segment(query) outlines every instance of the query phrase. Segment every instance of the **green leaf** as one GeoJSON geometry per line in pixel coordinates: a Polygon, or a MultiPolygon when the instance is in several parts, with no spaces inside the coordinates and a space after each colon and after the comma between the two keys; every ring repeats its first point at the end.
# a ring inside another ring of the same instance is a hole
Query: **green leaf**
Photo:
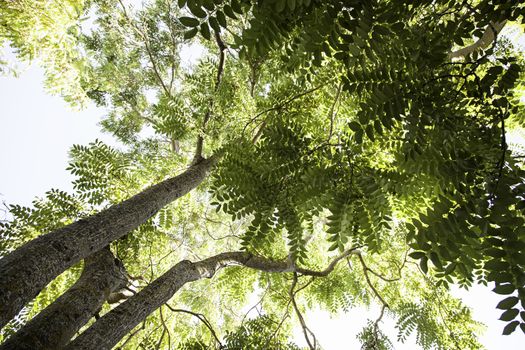
{"type": "Polygon", "coordinates": [[[219,23],[223,28],[227,28],[227,21],[225,16],[223,12],[221,11],[217,11],[216,14],[217,20],[219,23]]]}
{"type": "Polygon", "coordinates": [[[495,287],[493,290],[495,293],[505,295],[511,294],[514,292],[515,288],[512,284],[503,284],[495,287]]]}
{"type": "Polygon", "coordinates": [[[504,329],[502,334],[504,335],[508,335],[514,332],[517,327],[518,326],[520,322],[518,321],[514,321],[506,325],[504,329]]]}
{"type": "Polygon", "coordinates": [[[205,23],[202,23],[200,27],[200,31],[202,35],[205,39],[209,40],[211,39],[211,35],[210,30],[208,24],[204,22],[205,23]]]}
{"type": "Polygon", "coordinates": [[[428,271],[428,259],[425,255],[420,261],[420,267],[422,271],[426,274],[428,271]]]}
{"type": "Polygon", "coordinates": [[[339,242],[337,241],[333,243],[328,249],[328,251],[333,251],[337,249],[339,245],[339,242]]]}
{"type": "Polygon", "coordinates": [[[509,265],[507,262],[502,261],[498,259],[493,259],[484,264],[484,268],[489,271],[505,271],[508,269],[509,265]]]}
{"type": "Polygon", "coordinates": [[[507,254],[503,250],[495,248],[490,248],[485,250],[485,253],[490,256],[496,258],[501,258],[505,256],[507,254]]]}
{"type": "Polygon", "coordinates": [[[231,6],[234,12],[238,13],[239,14],[243,14],[243,11],[241,6],[238,0],[232,0],[231,2],[231,6]]]}
{"type": "Polygon", "coordinates": [[[502,314],[499,319],[499,320],[506,321],[510,321],[517,317],[519,313],[519,310],[517,309],[509,309],[502,313],[502,314]]]}
{"type": "Polygon", "coordinates": [[[414,259],[420,259],[426,256],[425,252],[413,252],[409,254],[410,257],[414,259]]]}
{"type": "Polygon", "coordinates": [[[375,136],[374,134],[372,125],[368,124],[365,130],[366,134],[371,141],[373,142],[375,140],[375,136]]]}
{"type": "Polygon", "coordinates": [[[198,32],[198,28],[194,28],[184,33],[184,39],[187,40],[188,40],[194,37],[198,32]]]}
{"type": "Polygon", "coordinates": [[[434,265],[435,266],[440,269],[442,268],[442,264],[437,253],[433,252],[431,252],[430,255],[430,259],[434,265]]]}
{"type": "Polygon", "coordinates": [[[200,5],[200,4],[195,1],[188,1],[187,5],[191,13],[197,17],[201,18],[205,18],[207,15],[206,11],[204,11],[200,5]]]}
{"type": "Polygon", "coordinates": [[[488,274],[487,279],[489,281],[493,281],[499,283],[512,282],[513,280],[513,275],[507,272],[493,271],[488,274]]]}
{"type": "Polygon", "coordinates": [[[445,269],[445,274],[450,274],[454,271],[457,266],[457,263],[455,262],[451,262],[445,269]]]}
{"type": "Polygon", "coordinates": [[[359,130],[354,134],[356,142],[359,144],[361,144],[363,140],[363,131],[361,130],[359,130]]]}
{"type": "Polygon", "coordinates": [[[361,49],[354,45],[349,45],[347,49],[352,55],[352,56],[356,57],[360,55],[361,53],[361,49]]]}
{"type": "Polygon", "coordinates": [[[504,299],[498,303],[497,308],[500,309],[506,310],[511,308],[519,302],[519,298],[513,296],[504,299]]]}
{"type": "Polygon", "coordinates": [[[350,122],[348,126],[349,126],[349,128],[355,132],[357,132],[361,130],[361,125],[358,123],[354,121],[353,121],[351,122],[350,122]]]}
{"type": "Polygon", "coordinates": [[[237,18],[231,7],[232,6],[226,5],[223,8],[224,13],[229,17],[233,19],[237,19],[237,18]]]}
{"type": "Polygon", "coordinates": [[[218,21],[216,17],[212,16],[210,16],[208,20],[209,20],[209,24],[212,29],[216,32],[220,32],[220,26],[218,21]]]}
{"type": "Polygon", "coordinates": [[[202,6],[208,10],[209,11],[214,11],[215,9],[215,5],[213,1],[214,0],[202,0],[202,6]]]}
{"type": "Polygon", "coordinates": [[[283,11],[285,9],[287,0],[277,0],[275,4],[275,10],[279,13],[283,11]]]}
{"type": "Polygon", "coordinates": [[[200,23],[200,21],[195,18],[189,17],[180,17],[179,20],[181,24],[187,27],[195,27],[199,25],[200,23]]]}

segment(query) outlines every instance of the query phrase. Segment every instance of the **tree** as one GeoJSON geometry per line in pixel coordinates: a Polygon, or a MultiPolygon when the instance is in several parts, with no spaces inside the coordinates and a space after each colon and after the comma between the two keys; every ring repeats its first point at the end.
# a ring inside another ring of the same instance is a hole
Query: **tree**
{"type": "Polygon", "coordinates": [[[96,321],[67,347],[72,348],[110,348],[128,333],[121,346],[135,341],[142,345],[156,333],[157,347],[173,343],[181,346],[193,336],[201,337],[193,344],[221,342],[211,324],[221,320],[223,329],[231,329],[241,321],[225,311],[202,319],[203,310],[218,310],[196,296],[212,285],[224,310],[231,310],[251,294],[263,290],[260,305],[270,315],[282,314],[270,343],[293,309],[310,349],[318,346],[302,314],[304,305],[316,302],[336,310],[334,305],[377,302],[383,310],[361,335],[364,348],[387,348],[389,343],[378,327],[385,312],[397,319],[401,339],[415,329],[422,348],[480,348],[473,334],[477,326],[465,309],[445,292],[449,284],[495,283],[495,292],[507,296],[499,303],[507,335],[520,326],[525,332],[525,294],[523,210],[523,165],[507,147],[506,127],[523,123],[522,107],[513,87],[521,82],[522,60],[498,34],[507,21],[523,21],[523,2],[391,1],[317,1],[313,0],[237,1],[155,1],[135,13],[121,1],[101,0],[87,4],[98,20],[93,30],[77,29],[78,39],[70,49],[82,58],[76,66],[80,83],[72,93],[89,97],[109,111],[102,127],[116,136],[128,149],[119,152],[99,143],[73,149],[70,169],[77,177],[74,196],[58,192],[46,202],[64,221],[43,220],[44,211],[12,206],[14,220],[2,226],[8,253],[0,262],[0,307],[3,325],[60,273],[111,243],[131,274],[152,268],[147,286],[96,321]],[[192,308],[209,333],[200,333],[183,324],[177,324],[177,339],[172,339],[162,309],[181,310],[167,303],[177,293],[177,304],[192,308]],[[209,53],[191,70],[180,65],[179,52],[189,40],[200,40],[209,53]],[[177,256],[180,262],[155,269],[153,261],[167,255],[177,256]],[[232,263],[237,264],[210,281],[197,281],[232,263]],[[66,210],[73,200],[89,210],[66,210]],[[147,125],[156,133],[148,139],[140,132],[147,125]],[[148,328],[148,335],[138,341],[135,334],[148,328]],[[184,195],[197,187],[190,203],[184,195]],[[146,318],[159,309],[159,317],[146,318]],[[169,245],[181,241],[177,250],[169,245]],[[234,224],[238,231],[227,234],[234,224]]]}
{"type": "Polygon", "coordinates": [[[82,275],[74,285],[49,306],[35,317],[2,345],[2,349],[31,349],[40,348],[55,349],[65,346],[80,328],[101,309],[102,305],[108,298],[110,294],[126,287],[128,280],[121,264],[111,253],[109,249],[105,248],[95,253],[86,259],[82,275]]]}

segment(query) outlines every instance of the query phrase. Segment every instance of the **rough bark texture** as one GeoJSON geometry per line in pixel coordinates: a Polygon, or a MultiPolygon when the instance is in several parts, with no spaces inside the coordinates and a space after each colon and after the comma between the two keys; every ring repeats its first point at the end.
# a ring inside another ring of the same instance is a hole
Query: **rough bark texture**
{"type": "Polygon", "coordinates": [[[136,228],[151,217],[167,204],[184,195],[201,183],[210,169],[216,163],[216,157],[211,157],[189,168],[183,173],[151,187],[123,202],[108,208],[95,215],[39,237],[16,250],[0,261],[0,329],[11,319],[51,281],[62,272],[85,257],[89,256],[136,228]]]}
{"type": "Polygon", "coordinates": [[[337,262],[352,254],[360,254],[356,248],[352,248],[335,258],[325,270],[318,271],[296,268],[291,260],[277,261],[255,256],[246,252],[230,252],[222,253],[198,262],[193,263],[187,260],[181,261],[152,283],[105,315],[68,345],[65,349],[96,349],[100,350],[111,349],[128,333],[149,315],[165,303],[185,284],[203,278],[211,278],[221,268],[233,264],[240,265],[266,272],[278,273],[295,271],[306,275],[317,276],[325,276],[332,272],[337,262]]]}
{"type": "Polygon", "coordinates": [[[75,334],[100,308],[112,292],[126,286],[127,280],[125,271],[120,261],[115,259],[108,247],[85,259],[85,265],[82,273],[77,282],[54,302],[36,316],[27,324],[0,346],[0,350],[54,350],[65,346],[75,334]]]}

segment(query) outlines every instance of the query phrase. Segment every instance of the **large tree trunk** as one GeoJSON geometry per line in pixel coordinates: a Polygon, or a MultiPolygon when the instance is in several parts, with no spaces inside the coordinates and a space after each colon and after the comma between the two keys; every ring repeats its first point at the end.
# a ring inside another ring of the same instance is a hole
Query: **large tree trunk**
{"type": "Polygon", "coordinates": [[[192,166],[181,174],[151,187],[123,202],[108,208],[95,215],[49,233],[29,242],[1,260],[0,261],[0,329],[21,310],[25,304],[35,297],[46,285],[62,272],[82,259],[91,255],[106,246],[111,242],[125,235],[146,221],[166,205],[187,193],[203,181],[211,167],[215,164],[217,157],[212,157],[192,166]]]}
{"type": "Polygon", "coordinates": [[[323,271],[315,271],[296,267],[291,260],[277,261],[255,256],[246,252],[229,252],[220,254],[195,263],[185,260],[178,263],[155,281],[108,313],[98,320],[89,328],[69,344],[65,349],[96,349],[100,350],[111,349],[128,333],[149,315],[165,303],[185,284],[203,278],[210,278],[221,268],[233,264],[240,265],[257,270],[274,273],[291,272],[296,271],[305,275],[324,277],[333,271],[337,263],[349,255],[359,253],[355,247],[348,250],[332,261],[330,265],[323,271]]]}
{"type": "Polygon", "coordinates": [[[121,262],[114,257],[108,247],[85,259],[85,264],[81,275],[77,282],[54,302],[36,316],[27,324],[0,346],[0,350],[54,350],[62,347],[67,344],[79,329],[99,310],[110,294],[126,286],[127,282],[126,272],[121,262]]]}

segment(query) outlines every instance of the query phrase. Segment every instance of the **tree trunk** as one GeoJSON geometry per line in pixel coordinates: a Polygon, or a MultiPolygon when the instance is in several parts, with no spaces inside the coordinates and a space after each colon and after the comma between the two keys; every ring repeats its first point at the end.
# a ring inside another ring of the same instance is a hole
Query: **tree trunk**
{"type": "Polygon", "coordinates": [[[211,168],[216,162],[217,157],[212,157],[192,166],[183,173],[153,186],[134,196],[97,214],[41,236],[19,248],[0,261],[0,329],[21,310],[25,304],[35,297],[48,283],[65,270],[84,258],[89,256],[133,230],[146,221],[166,205],[187,193],[201,183],[211,168]]]}
{"type": "Polygon", "coordinates": [[[111,349],[128,333],[150,314],[167,302],[185,284],[203,278],[211,278],[220,268],[234,264],[271,273],[291,272],[296,271],[305,275],[324,277],[333,271],[336,264],[344,258],[352,254],[360,254],[356,247],[348,250],[333,260],[329,266],[323,271],[315,271],[296,267],[292,260],[278,261],[258,257],[246,252],[225,252],[195,263],[185,260],[178,263],[164,274],[142,290],[96,321],[93,325],[64,348],[68,350],[79,349],[96,349],[100,350],[111,349]]]}
{"type": "Polygon", "coordinates": [[[85,259],[84,269],[78,281],[54,302],[36,316],[27,324],[0,346],[0,350],[54,350],[62,347],[68,343],[75,334],[101,307],[111,293],[126,286],[127,282],[126,272],[120,261],[115,259],[109,248],[105,248],[85,259]]]}

